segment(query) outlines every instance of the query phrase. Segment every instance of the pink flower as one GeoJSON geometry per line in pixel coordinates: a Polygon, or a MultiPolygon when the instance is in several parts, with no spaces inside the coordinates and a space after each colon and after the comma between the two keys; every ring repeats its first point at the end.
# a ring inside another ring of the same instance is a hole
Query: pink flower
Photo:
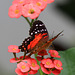
{"type": "Polygon", "coordinates": [[[43,72],[47,74],[51,74],[51,72],[55,75],[57,75],[61,73],[61,70],[60,70],[53,68],[45,68],[43,64],[41,63],[40,62],[41,69],[43,72]]]}
{"type": "Polygon", "coordinates": [[[13,59],[10,59],[10,63],[16,63],[20,61],[17,57],[17,61],[15,58],[11,58],[13,59]]]}
{"type": "Polygon", "coordinates": [[[57,75],[61,73],[61,70],[56,69],[51,72],[55,75],[57,75]]]}
{"type": "Polygon", "coordinates": [[[24,5],[26,4],[26,0],[15,0],[11,3],[13,4],[17,4],[24,5]]]}
{"type": "Polygon", "coordinates": [[[32,70],[32,68],[29,72],[29,74],[35,74],[39,71],[35,70],[32,70]]]}
{"type": "Polygon", "coordinates": [[[60,70],[64,69],[60,66],[62,66],[62,62],[59,60],[54,60],[54,64],[56,69],[60,70]]]}
{"type": "Polygon", "coordinates": [[[41,12],[41,10],[35,5],[31,3],[32,4],[26,4],[22,9],[22,13],[24,17],[31,17],[29,18],[34,19],[38,17],[41,12]]]}
{"type": "Polygon", "coordinates": [[[38,70],[40,68],[39,65],[38,65],[36,60],[32,58],[31,57],[31,61],[30,66],[32,70],[38,70]]]}
{"type": "Polygon", "coordinates": [[[51,59],[44,59],[40,62],[45,65],[43,66],[46,68],[54,68],[54,64],[53,64],[51,59]]]}
{"type": "Polygon", "coordinates": [[[47,3],[41,0],[35,0],[33,3],[38,7],[41,9],[42,12],[46,7],[47,5],[47,3]]]}
{"type": "Polygon", "coordinates": [[[50,3],[54,2],[54,0],[41,0],[49,4],[50,3]]]}
{"type": "Polygon", "coordinates": [[[18,75],[28,75],[28,72],[23,72],[18,68],[16,68],[15,71],[18,75]]]}
{"type": "Polygon", "coordinates": [[[29,64],[24,62],[21,62],[17,64],[17,68],[18,68],[23,72],[27,72],[31,69],[30,68],[29,64]]]}
{"type": "Polygon", "coordinates": [[[42,63],[40,63],[41,69],[44,73],[49,74],[51,74],[51,70],[47,70],[42,63]]]}
{"type": "Polygon", "coordinates": [[[25,61],[28,63],[30,63],[30,57],[27,57],[27,55],[23,61],[23,57],[25,56],[19,56],[21,57],[17,58],[17,61],[15,58],[11,58],[10,61],[10,63],[14,63],[18,62],[25,61]]]}
{"type": "Polygon", "coordinates": [[[15,5],[10,6],[8,14],[10,18],[19,18],[22,14],[22,6],[21,5],[13,4],[15,5]]]}
{"type": "Polygon", "coordinates": [[[28,4],[35,2],[37,0],[27,0],[25,1],[27,5],[28,4]]]}
{"type": "Polygon", "coordinates": [[[43,56],[45,55],[49,55],[48,54],[46,50],[42,50],[37,54],[43,56]]]}
{"type": "Polygon", "coordinates": [[[51,57],[55,57],[60,58],[59,54],[58,56],[59,53],[55,50],[49,50],[50,55],[51,57]]]}
{"type": "Polygon", "coordinates": [[[17,48],[19,47],[15,45],[10,45],[9,47],[8,45],[8,50],[9,48],[8,52],[19,53],[20,51],[21,50],[17,48]]]}
{"type": "Polygon", "coordinates": [[[30,67],[31,62],[31,58],[26,56],[24,60],[21,60],[29,64],[30,67]]]}

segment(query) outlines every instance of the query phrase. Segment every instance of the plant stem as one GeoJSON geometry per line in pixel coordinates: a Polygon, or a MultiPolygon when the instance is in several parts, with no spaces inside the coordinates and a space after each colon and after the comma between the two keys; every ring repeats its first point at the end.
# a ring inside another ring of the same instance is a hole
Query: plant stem
{"type": "Polygon", "coordinates": [[[29,24],[30,25],[31,24],[28,18],[26,17],[24,17],[29,24]]]}
{"type": "Polygon", "coordinates": [[[31,22],[30,27],[31,27],[34,21],[34,19],[32,19],[31,22]]]}
{"type": "MultiPolygon", "coordinates": [[[[38,65],[40,66],[40,64],[36,57],[37,57],[37,54],[33,54],[35,55],[35,59],[36,59],[38,65]]],[[[40,75],[44,75],[41,69],[42,68],[39,69],[40,75]]]]}
{"type": "Polygon", "coordinates": [[[25,51],[24,54],[23,61],[25,59],[26,53],[25,51]]]}
{"type": "Polygon", "coordinates": [[[17,61],[16,54],[17,53],[13,53],[14,56],[17,61]]]}
{"type": "Polygon", "coordinates": [[[38,17],[34,20],[36,21],[38,18],[38,17]]]}

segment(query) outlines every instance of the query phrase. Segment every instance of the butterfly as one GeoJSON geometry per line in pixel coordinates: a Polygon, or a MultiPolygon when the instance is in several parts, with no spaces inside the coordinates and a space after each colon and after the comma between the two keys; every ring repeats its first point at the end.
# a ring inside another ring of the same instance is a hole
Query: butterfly
{"type": "Polygon", "coordinates": [[[44,49],[47,49],[52,43],[63,31],[62,31],[54,37],[51,39],[49,39],[49,35],[46,27],[45,28],[45,24],[41,21],[39,20],[35,20],[37,21],[34,21],[32,26],[29,31],[29,33],[30,37],[26,38],[25,39],[22,44],[22,45],[19,46],[19,49],[21,49],[21,51],[27,53],[25,54],[30,53],[29,56],[31,56],[31,55],[36,53],[44,49]]]}

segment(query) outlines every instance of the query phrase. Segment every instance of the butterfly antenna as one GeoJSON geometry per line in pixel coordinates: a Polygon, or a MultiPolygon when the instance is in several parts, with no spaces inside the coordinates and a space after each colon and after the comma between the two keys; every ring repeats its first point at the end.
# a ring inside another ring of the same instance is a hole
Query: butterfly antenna
{"type": "Polygon", "coordinates": [[[63,36],[65,34],[61,34],[59,37],[63,36]]]}
{"type": "Polygon", "coordinates": [[[55,31],[53,31],[52,35],[52,39],[53,37],[55,31]]]}

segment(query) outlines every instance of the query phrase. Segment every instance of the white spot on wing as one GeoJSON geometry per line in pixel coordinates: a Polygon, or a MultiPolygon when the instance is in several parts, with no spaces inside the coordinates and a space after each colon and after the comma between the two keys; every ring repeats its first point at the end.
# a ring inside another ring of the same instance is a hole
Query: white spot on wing
{"type": "Polygon", "coordinates": [[[35,25],[38,26],[38,24],[35,25]]]}
{"type": "Polygon", "coordinates": [[[44,31],[44,29],[41,30],[44,31]]]}
{"type": "Polygon", "coordinates": [[[39,30],[36,31],[39,32],[39,30]]]}
{"type": "Polygon", "coordinates": [[[41,26],[42,26],[42,24],[38,25],[41,26]]]}
{"type": "Polygon", "coordinates": [[[26,40],[25,43],[27,43],[26,40]]]}
{"type": "Polygon", "coordinates": [[[36,29],[35,28],[35,30],[36,30],[36,29]]]}
{"type": "Polygon", "coordinates": [[[26,40],[29,41],[29,39],[26,40]]]}
{"type": "Polygon", "coordinates": [[[33,33],[30,34],[33,35],[33,33]]]}
{"type": "Polygon", "coordinates": [[[47,31],[46,28],[45,31],[47,31]]]}
{"type": "Polygon", "coordinates": [[[37,32],[34,33],[37,34],[37,32]]]}

